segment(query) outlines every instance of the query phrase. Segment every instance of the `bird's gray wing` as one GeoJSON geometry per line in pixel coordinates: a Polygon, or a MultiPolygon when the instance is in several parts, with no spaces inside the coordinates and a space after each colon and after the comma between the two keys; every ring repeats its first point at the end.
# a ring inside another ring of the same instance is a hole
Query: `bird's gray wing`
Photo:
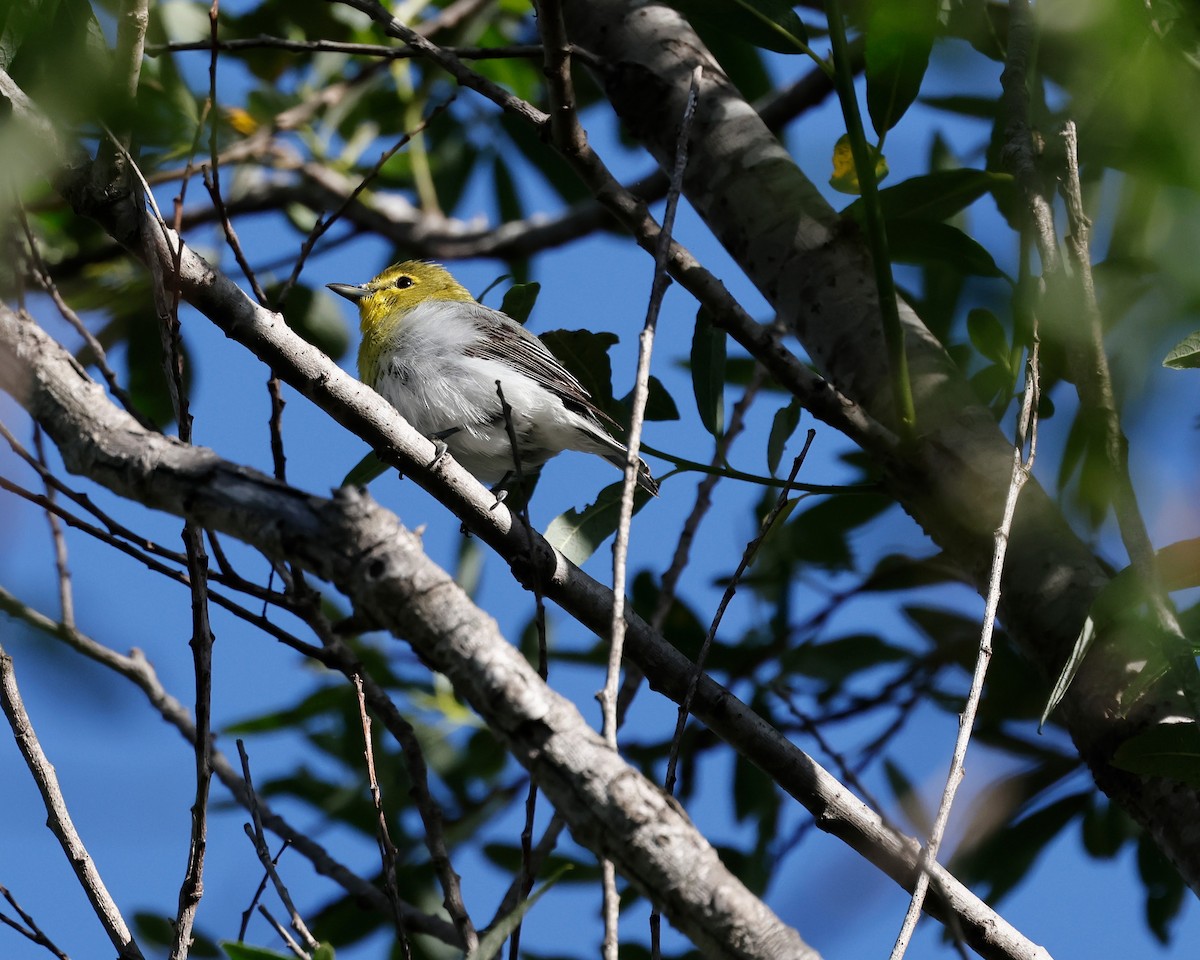
{"type": "Polygon", "coordinates": [[[551,352],[540,339],[503,313],[475,304],[471,319],[479,326],[483,335],[466,348],[467,355],[494,360],[514,368],[561,398],[568,408],[590,415],[601,422],[617,426],[616,422],[596,405],[588,391],[581,384],[551,352]]]}

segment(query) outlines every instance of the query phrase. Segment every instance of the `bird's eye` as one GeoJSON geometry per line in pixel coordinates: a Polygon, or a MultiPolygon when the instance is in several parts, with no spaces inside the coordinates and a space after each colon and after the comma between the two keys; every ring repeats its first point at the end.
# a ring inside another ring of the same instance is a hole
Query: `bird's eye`
{"type": "Polygon", "coordinates": [[[414,285],[414,280],[408,276],[401,276],[395,281],[394,286],[398,289],[406,289],[414,285]]]}

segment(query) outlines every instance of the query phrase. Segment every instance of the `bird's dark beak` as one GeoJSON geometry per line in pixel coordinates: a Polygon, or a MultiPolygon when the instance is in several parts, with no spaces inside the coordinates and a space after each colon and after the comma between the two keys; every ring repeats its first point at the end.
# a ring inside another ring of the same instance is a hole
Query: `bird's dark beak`
{"type": "Polygon", "coordinates": [[[326,285],[328,289],[349,300],[356,302],[361,300],[370,295],[370,290],[364,285],[355,285],[340,283],[330,283],[326,285]]]}

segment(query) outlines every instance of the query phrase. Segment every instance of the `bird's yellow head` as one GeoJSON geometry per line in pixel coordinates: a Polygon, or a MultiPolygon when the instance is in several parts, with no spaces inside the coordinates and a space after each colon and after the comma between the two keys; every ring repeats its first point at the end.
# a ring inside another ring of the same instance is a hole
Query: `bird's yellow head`
{"type": "Polygon", "coordinates": [[[359,285],[333,283],[326,285],[330,290],[356,303],[359,309],[362,340],[359,356],[360,376],[369,381],[368,370],[386,342],[413,308],[423,302],[433,300],[474,302],[474,298],[442,265],[428,261],[412,260],[392,265],[367,283],[359,285]]]}

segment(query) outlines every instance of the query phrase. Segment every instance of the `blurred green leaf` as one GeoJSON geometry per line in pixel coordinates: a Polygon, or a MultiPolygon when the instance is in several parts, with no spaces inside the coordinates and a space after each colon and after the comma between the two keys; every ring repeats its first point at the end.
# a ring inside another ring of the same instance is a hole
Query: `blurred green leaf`
{"type": "Polygon", "coordinates": [[[339,485],[343,487],[356,487],[365,486],[388,470],[388,465],[372,451],[366,455],[348,472],[339,485]]]}
{"type": "Polygon", "coordinates": [[[827,497],[798,515],[794,515],[786,526],[788,548],[794,559],[814,564],[828,570],[851,569],[854,561],[850,540],[851,533],[879,515],[894,503],[887,497],[870,495],[845,495],[827,497]]]}
{"type": "Polygon", "coordinates": [[[974,308],[968,313],[967,328],[971,342],[983,357],[1001,363],[1008,364],[1011,349],[1007,332],[998,317],[991,311],[984,308],[974,308]]]}
{"type": "Polygon", "coordinates": [[[890,255],[894,262],[922,265],[937,264],[952,268],[963,274],[987,277],[1005,277],[991,255],[982,245],[958,228],[941,222],[911,218],[897,218],[887,223],[890,255]]]}
{"type": "Polygon", "coordinates": [[[924,802],[910,779],[897,764],[889,759],[884,760],[884,771],[894,798],[915,830],[922,836],[928,836],[931,830],[933,820],[924,802]]]}
{"type": "Polygon", "coordinates": [[[919,93],[938,26],[938,15],[941,5],[940,0],[871,0],[868,4],[864,51],[867,105],[877,136],[881,139],[897,124],[919,93]]]}
{"type": "Polygon", "coordinates": [[[774,416],[767,446],[768,473],[775,475],[779,467],[787,442],[793,435],[799,423],[802,408],[797,399],[793,398],[789,403],[779,409],[774,416]]]}
{"type": "Polygon", "coordinates": [[[690,355],[693,388],[698,412],[705,428],[716,438],[724,432],[724,397],[726,350],[726,335],[724,331],[714,326],[708,312],[702,308],[697,314],[690,355]]]}
{"type": "Polygon", "coordinates": [[[280,953],[272,950],[239,942],[223,941],[219,944],[230,960],[294,960],[293,955],[280,953]]]}
{"type": "Polygon", "coordinates": [[[821,642],[808,642],[785,652],[780,660],[781,672],[787,676],[803,676],[840,686],[856,673],[886,664],[911,660],[911,654],[873,634],[856,633],[821,642]]]}
{"type": "Polygon", "coordinates": [[[1081,828],[1084,847],[1091,856],[1099,858],[1112,858],[1118,853],[1125,843],[1137,834],[1137,830],[1131,819],[1114,803],[1097,796],[1082,818],[1081,828]]]}
{"type": "MultiPolygon", "coordinates": [[[[948,219],[969,206],[985,194],[1011,187],[1012,179],[1009,175],[965,168],[961,169],[938,171],[915,177],[881,190],[879,196],[885,218],[888,222],[911,219],[940,222],[948,219]]],[[[861,199],[846,207],[844,213],[862,221],[863,216],[861,199]]]]}
{"type": "Polygon", "coordinates": [[[1081,791],[1058,799],[1014,822],[1005,823],[1000,828],[953,859],[951,866],[958,876],[969,878],[969,882],[983,884],[987,888],[986,899],[991,903],[997,903],[1025,878],[1038,858],[1071,821],[1085,813],[1091,798],[1090,791],[1081,791]]]}
{"type": "Polygon", "coordinates": [[[1186,889],[1178,869],[1166,858],[1148,833],[1142,833],[1138,843],[1138,870],[1146,890],[1145,912],[1147,925],[1160,943],[1167,944],[1170,939],[1170,922],[1177,917],[1183,904],[1186,889]]]}
{"type": "MultiPolygon", "coordinates": [[[[350,335],[338,297],[323,289],[318,291],[301,283],[291,288],[286,304],[284,316],[288,326],[304,339],[336,361],[344,358],[349,347],[350,335]]],[[[281,289],[281,285],[272,285],[265,290],[269,303],[274,301],[281,289]]]]}
{"type": "MultiPolygon", "coordinates": [[[[133,923],[139,940],[143,948],[150,945],[162,947],[165,954],[175,943],[175,928],[174,919],[144,911],[138,911],[133,914],[133,923]]],[[[188,956],[200,958],[214,958],[222,955],[216,940],[194,928],[188,956]]]]}
{"type": "Polygon", "coordinates": [[[1127,739],[1116,748],[1112,761],[1115,766],[1141,775],[1165,777],[1195,787],[1200,786],[1200,728],[1194,720],[1176,722],[1159,722],[1127,739]]]}
{"type": "Polygon", "coordinates": [[[690,20],[700,19],[708,21],[721,30],[742,38],[759,47],[779,53],[790,54],[803,53],[808,31],[787,0],[667,0],[690,20]]]}
{"type": "Polygon", "coordinates": [[[499,919],[489,928],[479,940],[477,947],[466,954],[466,960],[492,960],[501,950],[509,937],[521,922],[523,918],[542,896],[562,878],[563,874],[571,869],[570,865],[564,865],[541,884],[512,911],[499,919]]]}

